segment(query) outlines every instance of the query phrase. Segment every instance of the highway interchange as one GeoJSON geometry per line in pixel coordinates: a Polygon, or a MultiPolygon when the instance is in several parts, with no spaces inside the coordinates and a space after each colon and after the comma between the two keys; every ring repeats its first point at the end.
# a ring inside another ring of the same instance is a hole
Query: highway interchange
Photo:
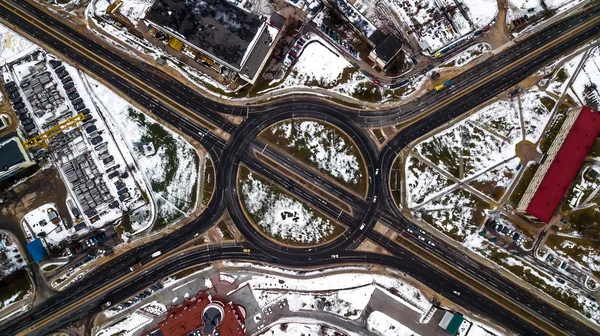
{"type": "Polygon", "coordinates": [[[409,249],[371,229],[378,220],[401,233],[410,223],[397,208],[388,190],[389,172],[398,152],[412,141],[516,84],[559,55],[575,48],[599,33],[598,6],[534,35],[504,52],[489,58],[469,71],[453,79],[453,85],[449,90],[429,93],[398,108],[374,111],[363,111],[337,106],[317,98],[305,97],[288,98],[257,106],[229,106],[211,100],[162,73],[158,73],[146,65],[104,48],[67,25],[25,2],[0,1],[0,16],[23,33],[42,41],[60,55],[67,58],[111,85],[200,143],[208,150],[214,162],[217,175],[215,193],[206,210],[190,224],[168,236],[121,255],[88,275],[85,281],[81,281],[37,306],[29,314],[0,327],[0,334],[7,335],[28,328],[76,302],[85,301],[82,305],[63,314],[28,334],[43,335],[99,311],[99,303],[107,300],[118,301],[135,293],[157,279],[186,267],[216,260],[235,259],[272,263],[276,262],[288,267],[326,266],[344,263],[371,263],[396,268],[476,314],[485,316],[521,335],[547,334],[547,325],[552,325],[566,334],[593,335],[598,333],[573,317],[538,299],[535,294],[518,286],[427,233],[426,238],[436,243],[435,248],[414,238],[409,249]],[[363,198],[323,178],[317,173],[270,146],[263,152],[268,158],[300,177],[351,206],[352,214],[347,213],[281,172],[281,167],[268,165],[253,153],[264,150],[265,143],[255,137],[259,132],[273,123],[293,116],[321,119],[339,126],[353,138],[366,161],[370,180],[367,198],[363,198]],[[349,228],[345,234],[329,244],[316,248],[288,248],[277,245],[256,232],[243,214],[236,190],[236,174],[240,163],[272,180],[314,208],[334,218],[349,228]],[[193,250],[162,261],[103,294],[89,298],[90,294],[130,274],[129,267],[136,261],[149,262],[151,253],[158,250],[169,251],[191,240],[193,236],[213,226],[226,209],[247,240],[243,246],[253,249],[251,254],[243,253],[240,246],[221,245],[193,250]],[[485,297],[466,284],[451,277],[424,258],[429,253],[460,268],[469,278],[530,314],[529,319],[485,297]],[[393,125],[417,116],[421,117],[388,142],[379,153],[363,129],[370,126],[393,125]],[[228,141],[190,120],[188,116],[173,108],[173,101],[169,97],[177,99],[177,104],[231,135],[228,141]],[[394,256],[351,251],[366,238],[384,247],[394,256]],[[220,113],[249,116],[242,124],[237,126],[227,121],[220,113]],[[556,44],[557,39],[580,27],[585,27],[556,44]],[[27,13],[28,17],[13,14],[17,10],[27,13]],[[413,247],[421,249],[422,253],[414,254],[413,247]],[[372,203],[373,196],[378,196],[378,202],[372,203]]]}

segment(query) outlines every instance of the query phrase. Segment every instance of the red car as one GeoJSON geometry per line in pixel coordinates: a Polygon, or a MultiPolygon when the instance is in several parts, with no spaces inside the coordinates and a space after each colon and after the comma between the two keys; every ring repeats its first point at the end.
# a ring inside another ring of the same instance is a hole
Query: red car
{"type": "Polygon", "coordinates": [[[403,231],[402,233],[402,237],[403,236],[408,238],[409,236],[409,234],[408,233],[403,231]]]}
{"type": "Polygon", "coordinates": [[[292,57],[296,58],[297,56],[296,52],[292,51],[289,52],[289,53],[292,57]]]}

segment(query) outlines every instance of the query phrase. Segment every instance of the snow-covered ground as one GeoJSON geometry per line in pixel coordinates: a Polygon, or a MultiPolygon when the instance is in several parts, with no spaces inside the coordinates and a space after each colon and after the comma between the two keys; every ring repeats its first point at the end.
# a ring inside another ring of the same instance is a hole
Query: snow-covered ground
{"type": "Polygon", "coordinates": [[[448,66],[452,66],[461,67],[466,65],[473,61],[487,52],[491,51],[491,46],[487,43],[478,43],[468,48],[460,53],[456,56],[441,65],[441,67],[448,66]]]}
{"type": "Polygon", "coordinates": [[[575,94],[581,103],[596,107],[600,106],[600,83],[600,47],[596,47],[591,50],[589,55],[577,77],[573,81],[572,87],[575,94]]]}
{"type": "Polygon", "coordinates": [[[394,319],[379,311],[373,311],[369,316],[367,320],[367,326],[369,330],[374,332],[379,335],[384,336],[419,336],[407,327],[403,325],[394,319]]]}
{"type": "Polygon", "coordinates": [[[297,120],[293,119],[277,124],[266,131],[273,133],[268,137],[282,147],[287,147],[287,152],[292,152],[302,160],[307,158],[309,163],[333,177],[342,181],[349,185],[356,185],[363,179],[364,171],[364,165],[351,139],[341,131],[332,126],[319,121],[307,120],[297,120]]]}
{"type": "Polygon", "coordinates": [[[4,276],[12,273],[17,270],[21,269],[27,266],[27,260],[25,256],[22,256],[20,252],[16,242],[12,238],[0,231],[0,256],[2,256],[0,263],[0,279],[4,276]]]}
{"type": "Polygon", "coordinates": [[[112,325],[105,327],[96,333],[95,336],[109,336],[114,335],[129,336],[134,335],[137,330],[150,323],[152,319],[139,313],[135,312],[128,315],[120,321],[112,325]]]}
{"type": "Polygon", "coordinates": [[[476,29],[480,29],[489,24],[495,17],[498,12],[497,0],[461,0],[467,6],[469,15],[474,24],[476,29]]]}
{"type": "Polygon", "coordinates": [[[556,101],[543,91],[540,91],[536,86],[523,94],[519,97],[520,101],[520,105],[523,121],[525,128],[525,139],[534,143],[536,143],[540,138],[545,126],[549,121],[552,115],[550,110],[543,104],[543,101],[547,101],[553,103],[556,101]]]}
{"type": "Polygon", "coordinates": [[[306,85],[314,80],[321,85],[326,86],[330,85],[341,79],[344,69],[353,68],[351,64],[343,57],[336,52],[334,52],[332,47],[324,44],[318,40],[307,42],[304,47],[296,62],[291,69],[290,73],[283,82],[283,86],[287,87],[301,85],[306,85]]]}
{"type": "Polygon", "coordinates": [[[291,336],[311,336],[315,335],[324,336],[335,336],[346,335],[351,336],[360,335],[352,333],[350,334],[346,331],[341,332],[337,329],[332,328],[325,326],[318,319],[313,321],[300,321],[296,322],[292,321],[273,325],[266,330],[258,334],[257,336],[278,336],[282,335],[291,336]]]}
{"type": "MultiPolygon", "coordinates": [[[[131,105],[115,93],[100,83],[86,76],[85,80],[89,82],[95,99],[103,106],[107,116],[107,123],[112,127],[117,130],[122,142],[142,170],[153,194],[153,198],[160,200],[157,204],[157,216],[166,220],[173,220],[189,214],[195,207],[194,196],[197,192],[198,166],[198,154],[192,146],[182,137],[165,127],[131,105]],[[153,150],[148,150],[147,145],[151,146],[153,150]]],[[[134,233],[147,228],[151,223],[147,221],[153,218],[145,216],[143,221],[132,221],[132,229],[134,233]]]]}
{"type": "Polygon", "coordinates": [[[320,216],[310,208],[272,185],[266,183],[265,179],[249,173],[240,177],[241,198],[246,210],[257,226],[268,236],[276,239],[295,244],[319,244],[330,240],[337,236],[340,226],[326,218],[320,216]]]}
{"type": "Polygon", "coordinates": [[[17,34],[8,28],[0,24],[0,66],[17,59],[29,53],[38,47],[32,43],[28,40],[17,34]]]}
{"type": "Polygon", "coordinates": [[[47,203],[27,213],[23,218],[23,222],[22,226],[26,236],[30,241],[38,238],[42,238],[50,245],[58,245],[62,241],[69,237],[69,231],[67,231],[54,203],[47,203]],[[55,214],[59,217],[52,217],[57,219],[53,222],[50,218],[51,214],[55,214]]]}
{"type": "Polygon", "coordinates": [[[455,183],[418,159],[411,155],[407,159],[406,179],[407,205],[411,208],[430,199],[450,186],[455,183]]]}

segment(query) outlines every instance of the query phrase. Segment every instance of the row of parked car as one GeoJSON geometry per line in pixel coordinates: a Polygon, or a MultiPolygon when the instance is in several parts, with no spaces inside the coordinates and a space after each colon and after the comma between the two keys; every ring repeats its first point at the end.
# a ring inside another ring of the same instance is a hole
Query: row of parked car
{"type": "Polygon", "coordinates": [[[67,95],[74,109],[78,112],[82,111],[86,107],[76,88],[74,83],[72,79],[66,70],[61,61],[53,60],[49,61],[49,63],[54,70],[58,77],[61,81],[67,95]]]}
{"type": "Polygon", "coordinates": [[[135,296],[131,299],[120,304],[115,307],[118,311],[119,310],[125,309],[142,300],[151,295],[155,292],[164,288],[163,284],[159,282],[155,283],[149,287],[144,291],[135,296]]]}
{"type": "Polygon", "coordinates": [[[15,82],[11,81],[4,84],[5,90],[9,98],[12,103],[12,107],[18,117],[23,128],[29,135],[36,131],[36,127],[26,107],[20,94],[17,86],[15,82]]]}
{"type": "Polygon", "coordinates": [[[326,34],[336,42],[342,46],[346,51],[355,57],[358,57],[358,51],[345,41],[340,38],[337,33],[325,25],[321,23],[320,30],[326,34]]]}

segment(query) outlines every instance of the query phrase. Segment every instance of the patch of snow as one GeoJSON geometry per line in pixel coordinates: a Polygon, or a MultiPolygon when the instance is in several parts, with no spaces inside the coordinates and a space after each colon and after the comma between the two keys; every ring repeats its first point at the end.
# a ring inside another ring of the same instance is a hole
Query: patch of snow
{"type": "Polygon", "coordinates": [[[58,246],[61,242],[69,237],[69,230],[66,229],[58,211],[55,203],[47,203],[25,214],[22,227],[28,240],[31,241],[39,237],[46,241],[46,244],[58,246]],[[54,223],[51,220],[51,214],[56,214],[57,216],[54,223]]]}
{"type": "Polygon", "coordinates": [[[150,323],[152,319],[143,315],[136,313],[132,313],[122,320],[112,325],[104,327],[95,334],[95,336],[108,336],[117,334],[123,336],[130,336],[135,334],[137,330],[150,323]]]}
{"type": "Polygon", "coordinates": [[[34,50],[38,48],[37,46],[30,41],[19,35],[5,26],[0,24],[0,66],[18,59],[28,54],[34,50]]]}
{"type": "Polygon", "coordinates": [[[494,19],[498,12],[497,0],[462,0],[468,9],[468,13],[476,28],[480,29],[489,24],[494,19]]]}
{"type": "Polygon", "coordinates": [[[368,330],[376,333],[382,336],[420,336],[413,331],[396,320],[383,313],[378,311],[373,311],[369,316],[367,320],[367,326],[368,330]]]}
{"type": "Polygon", "coordinates": [[[278,191],[260,179],[255,178],[252,173],[249,173],[248,178],[241,181],[241,187],[244,205],[249,213],[257,219],[257,225],[261,227],[267,235],[300,243],[309,244],[319,243],[328,240],[335,231],[335,226],[330,220],[319,216],[311,209],[299,201],[284,193],[278,191]]]}

